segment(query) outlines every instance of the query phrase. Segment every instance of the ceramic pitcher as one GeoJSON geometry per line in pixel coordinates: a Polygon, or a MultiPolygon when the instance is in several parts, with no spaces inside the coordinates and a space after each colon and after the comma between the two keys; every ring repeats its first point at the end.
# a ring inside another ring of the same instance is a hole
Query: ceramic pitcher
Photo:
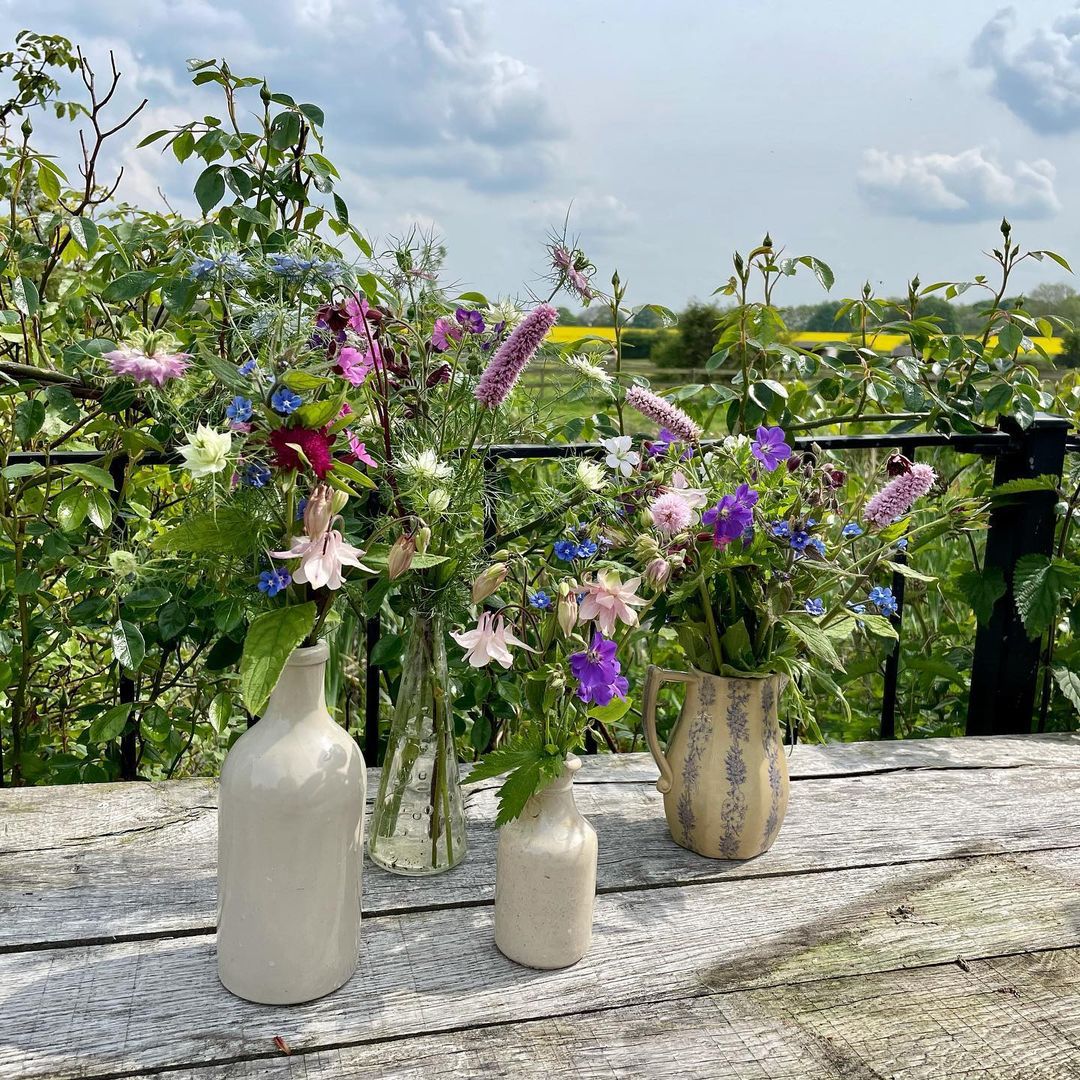
{"type": "Polygon", "coordinates": [[[577,809],[572,787],[574,775],[581,765],[580,759],[570,754],[560,777],[529,799],[522,815],[500,829],[497,857],[495,905],[495,941],[502,954],[524,966],[541,969],[556,969],[574,964],[586,954],[591,942],[598,851],[596,831],[577,809]]]}
{"type": "Polygon", "coordinates": [[[680,845],[709,858],[748,859],[767,851],[777,837],[787,809],[789,785],[785,754],[777,720],[777,701],[785,683],[785,676],[772,675],[761,678],[720,677],[698,671],[676,672],[649,666],[646,680],[643,715],[646,737],[661,774],[655,787],[664,795],[665,813],[673,839],[680,845]],[[659,687],[664,680],[685,683],[686,693],[680,715],[664,749],[660,745],[655,724],[655,707],[659,687]]]}
{"type": "Polygon", "coordinates": [[[219,976],[225,988],[245,999],[266,1004],[290,1004],[310,1000],[331,992],[349,979],[358,963],[361,910],[361,867],[365,788],[364,762],[355,743],[326,710],[323,687],[328,648],[323,644],[294,650],[260,720],[233,745],[222,768],[219,807],[217,952],[219,976]]]}

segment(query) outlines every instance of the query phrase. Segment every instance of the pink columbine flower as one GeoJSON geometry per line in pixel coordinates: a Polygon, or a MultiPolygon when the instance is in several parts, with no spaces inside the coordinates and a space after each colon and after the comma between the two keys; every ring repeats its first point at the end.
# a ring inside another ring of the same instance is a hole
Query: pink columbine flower
{"type": "Polygon", "coordinates": [[[673,493],[679,496],[692,509],[700,509],[708,504],[708,492],[704,489],[691,487],[688,479],[681,470],[677,470],[672,476],[670,485],[662,486],[660,490],[665,493],[673,493]]]}
{"type": "Polygon", "coordinates": [[[673,492],[661,495],[650,505],[650,513],[654,527],[660,532],[668,536],[672,536],[685,530],[691,525],[694,515],[691,507],[680,495],[673,492]]]}
{"type": "Polygon", "coordinates": [[[638,615],[633,609],[646,603],[645,599],[636,594],[641,581],[640,576],[623,583],[615,571],[607,570],[598,574],[595,582],[583,584],[584,598],[580,603],[579,616],[581,622],[595,620],[602,633],[609,638],[613,635],[617,620],[629,626],[637,625],[638,615]]]}
{"type": "Polygon", "coordinates": [[[639,386],[631,386],[626,393],[625,400],[627,404],[662,428],[666,428],[679,440],[685,442],[697,442],[702,434],[701,429],[685,412],[661,397],[639,386]]]}
{"type": "Polygon", "coordinates": [[[189,367],[190,353],[147,353],[133,346],[122,346],[117,349],[103,354],[104,359],[108,360],[113,373],[122,376],[130,376],[138,383],[152,383],[160,388],[167,380],[181,377],[189,367]]]}
{"type": "Polygon", "coordinates": [[[864,519],[874,527],[883,528],[890,524],[893,520],[906,514],[917,500],[928,493],[936,480],[936,473],[930,465],[915,463],[907,470],[894,477],[868,501],[864,513],[864,519]]]}
{"type": "Polygon", "coordinates": [[[338,529],[329,527],[323,534],[314,536],[302,535],[293,537],[290,550],[269,553],[275,559],[300,559],[300,565],[292,574],[292,580],[300,584],[309,583],[314,590],[325,586],[332,590],[338,590],[343,584],[342,567],[352,566],[369,573],[376,572],[360,561],[364,552],[346,541],[338,529]]]}
{"type": "Polygon", "coordinates": [[[548,332],[558,320],[558,312],[552,305],[543,303],[527,315],[495,353],[481,377],[475,391],[475,397],[483,405],[490,409],[494,409],[503,403],[525,368],[538,350],[548,332]]]}
{"type": "Polygon", "coordinates": [[[473,668],[482,668],[495,659],[504,669],[509,669],[514,662],[508,646],[523,648],[531,652],[538,651],[516,637],[510,628],[505,627],[504,617],[500,615],[496,617],[493,612],[484,612],[480,616],[477,626],[471,630],[451,633],[455,641],[466,650],[465,658],[473,668]]]}

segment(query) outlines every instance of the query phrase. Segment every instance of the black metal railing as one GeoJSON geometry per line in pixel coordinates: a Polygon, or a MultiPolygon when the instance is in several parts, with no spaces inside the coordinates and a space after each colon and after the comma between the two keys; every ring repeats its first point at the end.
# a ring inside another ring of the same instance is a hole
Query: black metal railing
{"type": "MultiPolygon", "coordinates": [[[[1056,524],[1054,492],[1032,490],[991,511],[983,565],[1001,569],[1008,588],[995,604],[990,621],[976,630],[965,733],[982,735],[1031,732],[1041,660],[1040,640],[1030,640],[1017,613],[1013,590],[1013,569],[1018,560],[1028,554],[1051,555],[1056,524]]],[[[895,450],[913,459],[921,450],[943,448],[995,461],[994,484],[1046,475],[1062,476],[1066,453],[1080,453],[1080,435],[1069,434],[1069,420],[1040,413],[1026,430],[1006,419],[996,431],[969,434],[905,433],[800,436],[789,441],[801,452],[895,450]]],[[[542,445],[513,444],[488,447],[483,453],[484,481],[483,527],[486,539],[494,540],[498,532],[497,498],[490,490],[495,468],[503,461],[551,460],[604,454],[600,443],[542,445]]],[[[369,764],[378,763],[380,707],[379,670],[369,661],[382,629],[377,613],[368,619],[364,631],[366,657],[364,751],[369,764]]],[[[880,719],[881,738],[895,737],[901,650],[898,642],[885,661],[880,719]]],[[[8,454],[8,464],[33,461],[55,465],[101,462],[103,455],[95,451],[61,451],[49,455],[19,452],[8,454]]],[[[891,586],[900,606],[891,620],[899,635],[903,631],[905,577],[896,572],[891,586]]],[[[176,464],[175,456],[157,453],[140,456],[138,466],[176,464]]],[[[134,760],[134,732],[122,736],[121,761],[134,760]]],[[[133,683],[121,672],[120,698],[133,694],[133,683]]],[[[110,463],[115,474],[122,478],[127,463],[121,455],[110,463]]],[[[703,442],[707,448],[720,440],[703,442]]]]}

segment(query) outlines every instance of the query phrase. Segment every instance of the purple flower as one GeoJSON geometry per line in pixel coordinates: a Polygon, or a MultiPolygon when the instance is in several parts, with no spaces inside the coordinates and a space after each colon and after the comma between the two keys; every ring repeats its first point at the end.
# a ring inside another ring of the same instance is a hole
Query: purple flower
{"type": "Polygon", "coordinates": [[[675,440],[675,437],[671,431],[666,428],[662,428],[659,433],[657,439],[648,444],[647,453],[653,456],[661,456],[666,455],[672,444],[675,440]]]}
{"type": "Polygon", "coordinates": [[[702,434],[701,429],[685,412],[658,395],[636,385],[628,389],[625,396],[626,404],[671,433],[676,439],[686,442],[697,442],[702,434]]]}
{"type": "Polygon", "coordinates": [[[572,540],[561,540],[555,542],[553,546],[553,550],[556,557],[560,560],[570,562],[577,556],[578,550],[578,545],[576,541],[572,540]]]}
{"type": "Polygon", "coordinates": [[[273,597],[286,588],[292,580],[288,571],[282,568],[278,568],[271,570],[263,571],[260,575],[257,588],[269,597],[273,597]]]}
{"type": "Polygon", "coordinates": [[[810,542],[811,537],[806,531],[800,530],[796,530],[790,537],[789,546],[793,549],[799,552],[803,552],[810,542]]]}
{"type": "Polygon", "coordinates": [[[597,553],[597,544],[590,540],[584,540],[577,546],[576,555],[579,558],[588,558],[597,553]]]}
{"type": "Polygon", "coordinates": [[[577,695],[585,704],[608,705],[614,696],[625,698],[629,687],[628,681],[621,674],[621,666],[616,657],[616,645],[614,641],[607,639],[600,633],[595,632],[588,651],[572,654],[569,661],[572,674],[578,682],[577,695]]]}
{"type": "Polygon", "coordinates": [[[758,426],[756,435],[756,439],[751,447],[751,453],[763,466],[769,472],[774,471],[780,463],[790,457],[792,452],[791,447],[786,444],[784,431],[778,427],[772,429],[762,426],[758,426]]]}
{"type": "Polygon", "coordinates": [[[441,352],[450,349],[453,343],[459,341],[462,336],[462,330],[446,317],[440,317],[435,322],[432,333],[432,342],[435,348],[441,352]]]}
{"type": "Polygon", "coordinates": [[[297,410],[302,405],[302,398],[287,387],[279,387],[271,397],[271,405],[276,412],[283,415],[289,415],[297,410]]]}
{"type": "Polygon", "coordinates": [[[251,400],[238,394],[232,400],[225,410],[227,418],[236,422],[245,422],[251,418],[253,410],[253,404],[251,400]]]}
{"type": "Polygon", "coordinates": [[[891,589],[887,587],[876,587],[871,589],[868,595],[869,602],[875,605],[882,614],[888,616],[895,615],[900,607],[891,589]]]}
{"type": "Polygon", "coordinates": [[[874,527],[883,528],[908,512],[916,501],[929,492],[936,480],[936,474],[931,466],[923,464],[912,464],[908,471],[896,475],[867,502],[863,517],[874,527]]]}
{"type": "Polygon", "coordinates": [[[769,525],[772,536],[782,539],[789,539],[792,534],[791,528],[788,522],[784,521],[775,521],[769,525]]]}
{"type": "Polygon", "coordinates": [[[753,521],[753,508],[759,497],[758,492],[751,489],[745,483],[738,486],[734,495],[726,495],[713,507],[702,513],[702,524],[714,526],[714,543],[716,547],[723,547],[732,541],[741,537],[753,521]]]}
{"type": "Polygon", "coordinates": [[[239,374],[247,376],[258,372],[258,362],[253,358],[244,362],[238,369],[239,374]]]}
{"type": "Polygon", "coordinates": [[[820,556],[824,557],[826,554],[826,548],[824,543],[819,537],[811,537],[808,542],[807,546],[817,552],[820,556]]]}
{"type": "Polygon", "coordinates": [[[553,600],[550,594],[543,590],[538,590],[528,595],[528,601],[531,606],[540,610],[547,610],[551,608],[553,600]]]}
{"type": "Polygon", "coordinates": [[[455,312],[455,320],[468,332],[472,334],[480,334],[484,332],[485,328],[485,323],[482,314],[478,310],[459,307],[455,312]]]}
{"type": "Polygon", "coordinates": [[[475,390],[475,397],[485,408],[494,409],[503,403],[520,376],[539,348],[548,332],[558,320],[558,312],[552,305],[543,303],[527,315],[495,353],[483,373],[475,390]]]}
{"type": "Polygon", "coordinates": [[[248,465],[241,476],[244,483],[252,487],[260,489],[266,487],[270,482],[272,477],[271,470],[263,464],[256,462],[248,465]]]}

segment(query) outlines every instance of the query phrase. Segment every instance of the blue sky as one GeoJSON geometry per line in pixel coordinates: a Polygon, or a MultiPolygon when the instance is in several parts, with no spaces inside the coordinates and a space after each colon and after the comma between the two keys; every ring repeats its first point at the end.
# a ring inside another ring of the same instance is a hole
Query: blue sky
{"type": "MultiPolygon", "coordinates": [[[[1061,0],[1027,0],[1013,9],[965,0],[878,5],[850,0],[622,0],[618,3],[398,0],[38,0],[33,6],[0,0],[0,23],[7,40],[23,26],[67,34],[98,58],[114,48],[131,98],[151,98],[123,154],[128,196],[154,202],[158,185],[185,209],[196,167],[180,170],[153,150],[132,150],[141,134],[218,108],[211,88],[191,88],[184,63],[188,56],[226,56],[235,70],[266,76],[276,88],[325,107],[329,156],[342,167],[354,222],[375,237],[401,232],[411,220],[435,227],[449,244],[448,272],[462,284],[494,294],[525,294],[543,272],[542,241],[573,201],[571,225],[607,279],[614,265],[631,285],[631,299],[680,306],[688,297],[705,297],[728,275],[731,249],[753,247],[767,230],[793,254],[817,254],[837,271],[836,295],[852,295],[865,278],[894,293],[913,272],[930,279],[966,278],[986,268],[979,251],[994,242],[1001,213],[1009,216],[1022,243],[1055,248],[1080,263],[1080,7],[1061,0]]],[[[811,302],[821,293],[811,278],[790,282],[779,299],[811,302]]],[[[1062,279],[1061,269],[1034,265],[1019,284],[1062,279]]]]}

